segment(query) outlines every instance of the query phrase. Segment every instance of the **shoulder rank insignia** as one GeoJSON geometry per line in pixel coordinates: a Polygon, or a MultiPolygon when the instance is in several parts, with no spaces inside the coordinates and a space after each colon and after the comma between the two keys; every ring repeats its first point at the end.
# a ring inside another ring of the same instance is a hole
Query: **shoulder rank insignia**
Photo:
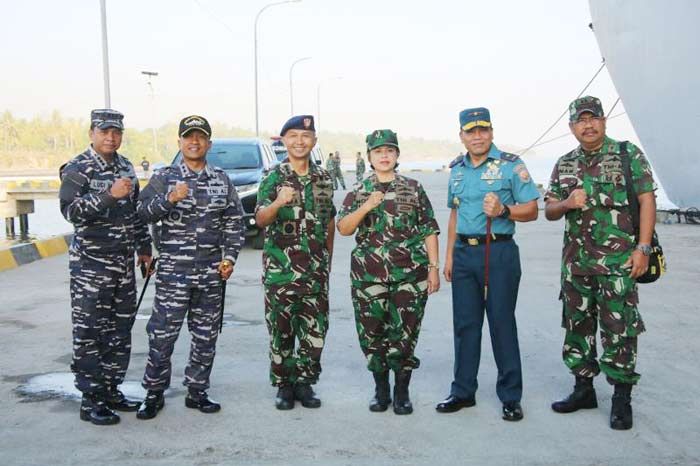
{"type": "Polygon", "coordinates": [[[456,165],[462,162],[465,156],[464,155],[460,155],[450,162],[449,167],[449,168],[453,168],[456,165]]]}
{"type": "Polygon", "coordinates": [[[501,155],[500,159],[512,162],[515,162],[519,160],[519,156],[518,155],[505,152],[502,152],[501,155]]]}

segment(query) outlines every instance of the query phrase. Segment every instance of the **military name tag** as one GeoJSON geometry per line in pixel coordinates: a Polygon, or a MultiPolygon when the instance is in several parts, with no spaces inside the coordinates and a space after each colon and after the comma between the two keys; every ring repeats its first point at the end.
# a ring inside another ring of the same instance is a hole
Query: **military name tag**
{"type": "Polygon", "coordinates": [[[207,194],[210,196],[225,196],[228,194],[228,190],[227,186],[208,186],[207,189],[207,194]]]}
{"type": "Polygon", "coordinates": [[[101,192],[105,192],[106,191],[111,187],[112,183],[111,181],[107,180],[92,180],[91,179],[90,184],[91,189],[101,192]]]}

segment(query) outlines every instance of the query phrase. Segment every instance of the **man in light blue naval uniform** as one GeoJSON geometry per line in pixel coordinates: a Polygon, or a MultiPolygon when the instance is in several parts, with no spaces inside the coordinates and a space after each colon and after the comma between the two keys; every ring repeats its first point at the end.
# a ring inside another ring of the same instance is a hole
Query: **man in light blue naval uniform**
{"type": "Polygon", "coordinates": [[[435,407],[438,412],[447,413],[475,405],[484,311],[488,319],[493,351],[498,370],[497,394],[503,405],[503,420],[518,421],[524,417],[520,403],[522,391],[522,374],[515,316],[515,310],[521,272],[518,245],[512,240],[516,221],[525,222],[535,220],[538,214],[536,201],[539,194],[524,163],[518,156],[500,151],[493,143],[493,131],[489,111],[485,108],[472,108],[460,112],[460,137],[467,150],[467,154],[458,156],[450,165],[451,171],[448,192],[448,206],[451,210],[448,228],[448,238],[444,273],[446,280],[452,282],[454,346],[455,350],[454,377],[449,396],[435,407]],[[487,218],[492,220],[489,260],[488,286],[485,290],[486,233],[487,218]]]}

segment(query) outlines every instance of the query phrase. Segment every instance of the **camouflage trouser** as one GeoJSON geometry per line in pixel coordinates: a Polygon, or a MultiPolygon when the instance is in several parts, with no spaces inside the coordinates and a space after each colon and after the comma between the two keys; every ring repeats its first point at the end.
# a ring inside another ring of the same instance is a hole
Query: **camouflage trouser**
{"type": "Polygon", "coordinates": [[[627,275],[609,275],[577,276],[564,276],[562,283],[563,313],[562,325],[566,330],[563,352],[563,360],[575,376],[594,377],[602,370],[606,375],[609,383],[636,383],[641,376],[635,372],[637,353],[637,336],[645,330],[643,321],[637,309],[638,297],[636,282],[627,275]],[[596,335],[599,321],[603,354],[597,362],[596,335]]]}
{"type": "Polygon", "coordinates": [[[265,317],[270,336],[270,382],[275,386],[290,384],[297,382],[313,384],[317,382],[321,371],[320,361],[328,326],[329,302],[328,304],[327,283],[322,292],[310,294],[300,293],[299,288],[265,285],[265,317]],[[295,342],[298,338],[299,344],[295,355],[295,342]]]}
{"type": "Polygon", "coordinates": [[[210,387],[209,379],[212,370],[219,327],[222,286],[213,286],[206,288],[191,288],[182,283],[156,279],[156,293],[153,311],[146,328],[149,339],[149,353],[142,386],[150,390],[164,390],[169,388],[172,370],[171,358],[177,338],[186,316],[191,338],[190,353],[185,372],[184,385],[194,389],[206,390],[210,387]]]}
{"type": "Polygon", "coordinates": [[[361,348],[368,361],[367,368],[373,372],[384,372],[390,369],[395,371],[404,370],[410,371],[419,367],[420,361],[413,353],[417,343],[428,295],[427,290],[427,280],[416,282],[390,283],[352,281],[352,296],[357,330],[361,348]]]}
{"type": "Polygon", "coordinates": [[[131,350],[131,330],[136,316],[136,297],[133,259],[133,255],[119,259],[121,266],[109,269],[104,264],[93,261],[71,259],[70,276],[73,334],[73,356],[71,368],[75,376],[75,387],[83,393],[93,393],[101,391],[110,385],[115,386],[122,383],[128,367],[131,350]],[[122,273],[114,271],[122,268],[122,273]]]}
{"type": "Polygon", "coordinates": [[[358,171],[360,170],[356,171],[356,182],[359,183],[362,181],[364,175],[364,171],[358,171]]]}

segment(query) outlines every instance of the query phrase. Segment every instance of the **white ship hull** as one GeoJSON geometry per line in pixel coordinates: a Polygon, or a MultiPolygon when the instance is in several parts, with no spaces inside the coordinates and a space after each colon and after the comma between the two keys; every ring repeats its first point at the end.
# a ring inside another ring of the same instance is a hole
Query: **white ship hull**
{"type": "Polygon", "coordinates": [[[700,207],[700,89],[700,53],[700,0],[589,0],[593,27],[601,52],[606,62],[608,70],[643,147],[670,200],[680,208],[700,207]]]}

